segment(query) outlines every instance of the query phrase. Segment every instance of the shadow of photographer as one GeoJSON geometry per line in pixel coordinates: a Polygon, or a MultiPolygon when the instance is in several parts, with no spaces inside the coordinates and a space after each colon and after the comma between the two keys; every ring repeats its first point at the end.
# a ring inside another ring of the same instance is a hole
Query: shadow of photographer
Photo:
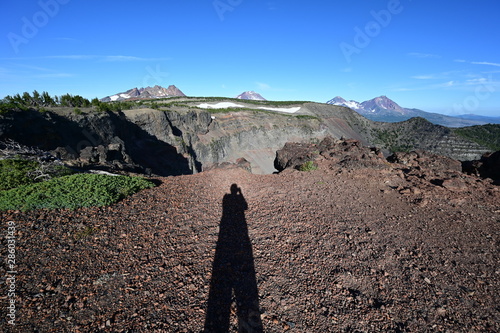
{"type": "Polygon", "coordinates": [[[231,307],[233,300],[233,291],[238,323],[238,332],[264,332],[260,316],[258,292],[252,247],[248,232],[244,211],[249,208],[240,188],[235,183],[230,187],[231,193],[223,196],[223,212],[220,224],[219,233],[213,265],[204,331],[205,333],[214,332],[229,332],[230,325],[231,307]]]}

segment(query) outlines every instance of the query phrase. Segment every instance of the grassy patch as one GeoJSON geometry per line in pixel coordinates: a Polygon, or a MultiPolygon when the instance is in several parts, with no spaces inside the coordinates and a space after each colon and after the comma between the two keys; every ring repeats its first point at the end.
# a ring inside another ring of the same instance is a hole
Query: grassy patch
{"type": "Polygon", "coordinates": [[[22,211],[37,209],[74,209],[82,207],[103,206],[109,205],[143,189],[154,187],[154,184],[142,178],[137,177],[115,176],[88,174],[75,174],[77,175],[66,176],[53,179],[40,183],[25,185],[9,190],[0,192],[0,210],[24,210],[22,211]]]}
{"type": "Polygon", "coordinates": [[[305,171],[303,172],[313,171],[318,169],[317,165],[313,162],[315,161],[308,161],[304,163],[299,167],[299,171],[305,171]]]}

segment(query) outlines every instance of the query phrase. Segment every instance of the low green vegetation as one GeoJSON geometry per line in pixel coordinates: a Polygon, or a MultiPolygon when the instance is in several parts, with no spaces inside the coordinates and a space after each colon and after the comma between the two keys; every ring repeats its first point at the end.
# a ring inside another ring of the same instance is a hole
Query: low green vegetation
{"type": "Polygon", "coordinates": [[[105,206],[116,202],[143,189],[154,187],[153,183],[145,179],[138,177],[116,176],[89,174],[77,174],[73,175],[60,177],[39,183],[35,183],[24,185],[5,191],[0,191],[0,210],[24,210],[22,211],[37,209],[75,209],[83,207],[105,206]]]}
{"type": "Polygon", "coordinates": [[[318,167],[317,166],[314,162],[315,161],[308,161],[304,163],[299,167],[299,171],[301,171],[305,172],[317,170],[318,167]]]}
{"type": "Polygon", "coordinates": [[[30,210],[44,208],[54,209],[59,208],[75,209],[81,207],[102,206],[111,204],[143,189],[154,187],[153,183],[142,178],[138,177],[115,176],[88,174],[75,174],[70,168],[51,162],[43,162],[27,159],[2,159],[0,163],[0,210],[30,210]]]}
{"type": "Polygon", "coordinates": [[[319,117],[310,115],[295,115],[295,117],[299,119],[310,120],[320,120],[319,117]]]}
{"type": "Polygon", "coordinates": [[[464,138],[477,143],[490,149],[493,151],[500,151],[500,124],[488,124],[486,125],[476,126],[460,128],[453,129],[454,133],[464,138]]]}
{"type": "Polygon", "coordinates": [[[375,143],[392,152],[408,152],[413,149],[413,145],[403,142],[404,141],[400,132],[396,130],[387,130],[373,129],[372,134],[374,137],[375,143]]]}
{"type": "Polygon", "coordinates": [[[34,160],[12,159],[0,160],[0,190],[9,190],[24,185],[32,184],[46,180],[50,178],[58,177],[71,174],[73,172],[68,168],[62,165],[48,164],[44,164],[34,160]]]}

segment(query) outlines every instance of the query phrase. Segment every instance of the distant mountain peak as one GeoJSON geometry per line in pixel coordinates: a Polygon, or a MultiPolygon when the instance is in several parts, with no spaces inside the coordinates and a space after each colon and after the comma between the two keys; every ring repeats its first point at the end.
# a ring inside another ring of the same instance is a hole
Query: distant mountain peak
{"type": "Polygon", "coordinates": [[[336,97],[328,101],[327,104],[343,106],[350,108],[356,111],[357,111],[362,108],[361,104],[357,102],[352,100],[348,101],[343,98],[339,96],[336,96],[336,97]]]}
{"type": "Polygon", "coordinates": [[[167,88],[157,85],[153,87],[149,87],[135,88],[130,89],[125,92],[120,93],[102,98],[101,101],[107,102],[110,101],[117,101],[126,100],[134,98],[145,99],[161,98],[175,96],[187,96],[174,85],[171,85],[167,88]]]}
{"type": "Polygon", "coordinates": [[[236,97],[237,99],[252,100],[259,100],[266,101],[266,99],[259,94],[253,91],[246,91],[236,97]]]}
{"type": "Polygon", "coordinates": [[[477,125],[489,123],[500,123],[500,118],[485,117],[481,117],[473,115],[469,115],[453,117],[440,114],[427,112],[421,110],[405,108],[402,107],[385,95],[383,95],[361,103],[352,100],[346,101],[343,97],[338,96],[327,102],[327,104],[337,105],[347,107],[374,121],[393,122],[400,122],[415,117],[421,117],[435,124],[451,127],[460,127],[477,125]]]}
{"type": "Polygon", "coordinates": [[[389,112],[392,113],[397,113],[403,115],[407,114],[407,111],[391,99],[384,95],[362,103],[361,104],[365,110],[367,110],[372,113],[376,113],[381,114],[389,112]]]}

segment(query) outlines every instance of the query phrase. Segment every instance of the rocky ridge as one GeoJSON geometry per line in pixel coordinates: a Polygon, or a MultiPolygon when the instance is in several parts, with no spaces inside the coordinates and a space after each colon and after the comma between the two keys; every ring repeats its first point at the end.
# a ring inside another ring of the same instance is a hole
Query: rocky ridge
{"type": "MultiPolygon", "coordinates": [[[[20,331],[127,331],[208,332],[213,319],[209,304],[224,306],[229,297],[230,307],[219,319],[228,323],[227,331],[270,332],[423,332],[495,332],[500,330],[499,294],[500,189],[489,180],[461,172],[461,162],[426,152],[396,153],[387,161],[379,150],[363,146],[360,141],[328,138],[314,144],[288,143],[277,154],[276,163],[283,172],[272,175],[254,175],[235,164],[189,176],[159,178],[161,186],[141,192],[110,207],[69,211],[0,212],[0,218],[16,225],[16,252],[18,256],[16,329],[20,331]],[[220,269],[215,260],[229,260],[243,250],[244,265],[232,264],[222,269],[225,274],[255,281],[256,293],[232,294],[232,289],[241,290],[238,283],[225,286],[213,280],[214,272],[220,269]],[[232,236],[248,238],[251,242],[238,250],[219,246],[225,239],[222,224],[230,218],[244,227],[232,236]],[[237,183],[239,201],[244,200],[246,209],[236,212],[227,199],[231,192],[237,183]],[[295,170],[306,161],[313,161],[318,168],[308,173],[295,170]]],[[[2,328],[11,328],[2,316],[2,328]]],[[[1,255],[6,255],[4,243],[1,255]]]]}
{"type": "Polygon", "coordinates": [[[78,114],[58,109],[42,113],[34,111],[14,112],[0,116],[0,140],[11,139],[24,145],[35,147],[48,151],[69,164],[84,168],[101,168],[114,172],[118,171],[142,173],[164,176],[197,173],[217,163],[233,162],[240,157],[247,159],[254,173],[267,174],[275,171],[273,163],[276,151],[287,142],[315,142],[329,136],[336,138],[351,138],[359,141],[363,144],[376,146],[387,156],[391,151],[420,149],[462,160],[479,160],[489,149],[460,137],[447,128],[435,125],[418,118],[395,124],[374,122],[345,107],[313,103],[303,103],[272,106],[273,111],[260,109],[266,101],[239,102],[243,107],[236,109],[204,109],[198,106],[206,99],[182,98],[169,103],[165,103],[158,109],[147,108],[147,104],[130,110],[98,113],[90,110],[78,114]],[[299,110],[291,114],[286,112],[290,105],[299,110]]]}
{"type": "Polygon", "coordinates": [[[142,99],[161,98],[177,96],[185,96],[185,94],[181,91],[174,85],[170,85],[168,89],[157,85],[153,87],[139,88],[133,88],[124,92],[102,98],[101,102],[120,101],[134,99],[142,99]]]}

